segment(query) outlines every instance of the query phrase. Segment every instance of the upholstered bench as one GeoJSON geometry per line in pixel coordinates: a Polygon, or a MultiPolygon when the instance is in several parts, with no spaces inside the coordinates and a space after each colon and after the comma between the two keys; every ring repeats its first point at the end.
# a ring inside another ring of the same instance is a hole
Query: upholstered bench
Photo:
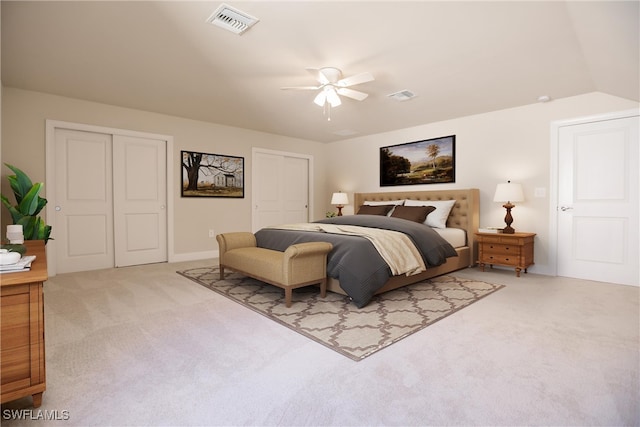
{"type": "Polygon", "coordinates": [[[321,297],[325,298],[327,284],[326,269],[327,255],[333,248],[332,244],[325,242],[312,242],[295,244],[290,246],[283,252],[257,247],[255,236],[249,232],[234,232],[220,234],[216,236],[219,246],[219,257],[220,279],[224,279],[225,267],[267,283],[283,288],[285,292],[285,302],[287,307],[291,307],[292,290],[301,287],[316,283],[320,284],[321,297]]]}

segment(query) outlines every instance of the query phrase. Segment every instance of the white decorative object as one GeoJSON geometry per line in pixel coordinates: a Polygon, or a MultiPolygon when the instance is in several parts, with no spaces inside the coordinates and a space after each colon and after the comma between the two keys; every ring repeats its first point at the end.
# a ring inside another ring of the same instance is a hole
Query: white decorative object
{"type": "Polygon", "coordinates": [[[8,265],[17,263],[20,259],[22,255],[18,252],[10,252],[6,249],[0,249],[0,265],[8,265]]]}
{"type": "Polygon", "coordinates": [[[7,232],[6,234],[7,238],[11,244],[24,244],[23,226],[19,224],[15,225],[7,225],[7,232]]]}

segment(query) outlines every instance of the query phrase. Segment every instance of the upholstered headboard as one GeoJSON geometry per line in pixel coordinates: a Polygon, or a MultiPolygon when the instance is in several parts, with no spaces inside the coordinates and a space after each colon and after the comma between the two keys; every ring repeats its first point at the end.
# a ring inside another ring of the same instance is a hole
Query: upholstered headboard
{"type": "Polygon", "coordinates": [[[365,201],[387,201],[404,199],[421,200],[457,200],[450,213],[447,223],[448,227],[460,228],[465,230],[467,234],[467,241],[471,251],[471,259],[474,264],[476,260],[477,246],[475,239],[475,234],[478,230],[479,226],[479,189],[461,189],[459,190],[410,191],[392,192],[358,193],[354,193],[354,211],[356,212],[365,201]]]}

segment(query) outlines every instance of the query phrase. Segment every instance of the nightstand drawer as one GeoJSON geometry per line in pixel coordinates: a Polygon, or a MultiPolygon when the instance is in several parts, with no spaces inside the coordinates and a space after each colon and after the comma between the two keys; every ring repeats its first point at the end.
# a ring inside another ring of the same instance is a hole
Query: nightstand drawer
{"type": "Polygon", "coordinates": [[[486,253],[481,255],[480,263],[492,264],[496,264],[510,266],[518,266],[519,262],[519,254],[515,253],[511,255],[506,254],[486,253]]]}
{"type": "Polygon", "coordinates": [[[499,244],[487,243],[483,245],[483,251],[487,252],[491,252],[492,255],[509,255],[518,256],[520,253],[521,246],[510,244],[499,244]]]}

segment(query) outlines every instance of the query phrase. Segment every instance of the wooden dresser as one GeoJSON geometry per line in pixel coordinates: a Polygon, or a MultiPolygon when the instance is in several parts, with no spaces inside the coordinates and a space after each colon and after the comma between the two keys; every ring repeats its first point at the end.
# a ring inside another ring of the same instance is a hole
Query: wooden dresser
{"type": "Polygon", "coordinates": [[[515,267],[517,277],[519,277],[522,269],[527,273],[527,268],[534,263],[534,241],[535,233],[517,233],[510,234],[476,233],[478,245],[478,263],[483,272],[485,264],[494,265],[510,266],[515,267]]]}
{"type": "Polygon", "coordinates": [[[28,272],[0,273],[0,299],[1,303],[0,318],[0,375],[1,403],[32,395],[34,407],[40,407],[45,389],[45,356],[43,282],[48,280],[46,256],[44,241],[39,241],[24,241],[27,248],[27,255],[37,255],[28,272]]]}

